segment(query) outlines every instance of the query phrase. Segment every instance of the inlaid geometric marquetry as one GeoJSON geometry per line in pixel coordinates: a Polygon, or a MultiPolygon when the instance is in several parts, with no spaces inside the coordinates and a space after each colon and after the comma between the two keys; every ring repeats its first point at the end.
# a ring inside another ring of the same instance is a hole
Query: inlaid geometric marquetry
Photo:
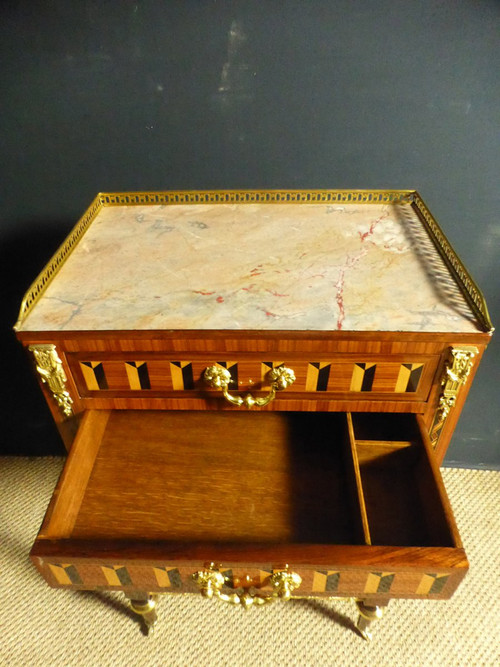
{"type": "MultiPolygon", "coordinates": [[[[432,378],[432,366],[426,362],[408,362],[400,363],[380,361],[356,362],[339,359],[306,362],[249,360],[219,361],[215,365],[230,371],[231,378],[229,388],[242,390],[246,388],[251,390],[254,383],[257,389],[264,389],[270,384],[269,371],[288,364],[295,370],[296,382],[287,389],[287,395],[294,392],[323,393],[349,392],[358,393],[411,395],[419,393],[423,396],[432,378]]],[[[206,368],[214,363],[211,359],[202,359],[195,361],[175,361],[155,356],[145,360],[125,361],[111,358],[100,361],[79,361],[84,391],[138,392],[152,389],[157,392],[207,390],[201,379],[206,368]]]]}
{"type": "Polygon", "coordinates": [[[131,361],[129,362],[125,362],[125,366],[128,379],[131,390],[136,390],[151,389],[147,363],[143,361],[131,361]]]}
{"type": "Polygon", "coordinates": [[[373,381],[375,377],[376,365],[375,363],[355,363],[352,374],[350,390],[356,392],[367,392],[372,390],[373,381]]]}
{"type": "Polygon", "coordinates": [[[331,363],[327,362],[310,362],[307,369],[306,384],[306,391],[327,391],[331,367],[331,363]]]}
{"type": "Polygon", "coordinates": [[[424,365],[423,363],[405,363],[401,365],[394,392],[416,392],[422,373],[424,365]]]}
{"type": "Polygon", "coordinates": [[[337,592],[340,579],[340,571],[314,571],[313,582],[312,588],[313,592],[337,592]]]}
{"type": "Polygon", "coordinates": [[[112,586],[128,586],[132,585],[132,580],[125,566],[118,565],[116,566],[101,566],[101,568],[108,584],[112,586]]]}
{"type": "MultiPolygon", "coordinates": [[[[354,595],[373,594],[398,597],[402,595],[423,596],[441,596],[450,578],[450,574],[426,573],[419,577],[407,572],[371,572],[350,569],[346,570],[319,570],[299,572],[304,579],[299,594],[315,593],[329,595],[354,595]]],[[[60,587],[103,587],[103,574],[107,586],[114,588],[125,588],[136,587],[139,591],[145,587],[151,590],[164,590],[172,593],[191,590],[186,584],[191,581],[193,570],[190,566],[176,567],[164,565],[152,565],[138,568],[121,565],[77,565],[65,563],[45,563],[45,567],[53,576],[47,578],[53,586],[55,580],[60,587]]],[[[221,571],[225,579],[224,590],[227,594],[251,585],[265,589],[269,588],[271,575],[278,570],[246,569],[240,570],[226,569],[221,571]]]]}
{"type": "Polygon", "coordinates": [[[390,591],[395,575],[394,573],[373,572],[368,575],[364,590],[365,593],[387,593],[390,591]]]}
{"type": "Polygon", "coordinates": [[[172,381],[172,386],[174,390],[190,390],[194,389],[194,383],[192,362],[186,361],[174,361],[170,363],[170,369],[172,381]]]}
{"type": "Polygon", "coordinates": [[[428,574],[424,574],[420,583],[416,591],[417,594],[422,595],[435,594],[439,594],[442,590],[446,583],[450,575],[428,574]]]}
{"type": "Polygon", "coordinates": [[[92,391],[97,390],[108,390],[108,385],[102,362],[94,361],[85,361],[80,363],[80,367],[82,371],[84,379],[88,389],[92,391]]]}
{"type": "Polygon", "coordinates": [[[155,566],[153,569],[158,585],[164,588],[182,588],[182,579],[180,574],[178,568],[161,567],[155,566]]]}
{"type": "Polygon", "coordinates": [[[80,585],[83,583],[77,570],[75,566],[71,564],[48,564],[52,572],[59,584],[66,585],[80,585]]]}

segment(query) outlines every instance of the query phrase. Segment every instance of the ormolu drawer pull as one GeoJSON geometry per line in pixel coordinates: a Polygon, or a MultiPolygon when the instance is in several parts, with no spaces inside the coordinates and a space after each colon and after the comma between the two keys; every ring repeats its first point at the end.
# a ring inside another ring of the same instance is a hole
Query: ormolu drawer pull
{"type": "Polygon", "coordinates": [[[280,600],[285,601],[289,600],[294,589],[298,588],[302,582],[301,578],[297,573],[286,570],[274,572],[269,579],[273,589],[271,593],[267,595],[262,594],[259,590],[251,591],[251,589],[243,592],[223,593],[222,589],[224,585],[228,586],[228,581],[224,575],[212,565],[209,569],[199,571],[193,574],[192,577],[204,597],[211,598],[215,597],[230,604],[237,605],[247,608],[253,605],[261,605],[271,603],[280,600]]]}
{"type": "Polygon", "coordinates": [[[214,365],[206,368],[204,374],[204,379],[213,389],[221,389],[226,400],[232,404],[249,408],[256,406],[261,407],[270,403],[275,397],[277,391],[284,390],[295,381],[295,374],[292,369],[282,366],[270,370],[267,376],[271,383],[270,393],[266,396],[261,398],[254,398],[250,393],[243,397],[231,395],[228,390],[228,386],[231,381],[231,376],[229,371],[221,366],[214,365]]]}

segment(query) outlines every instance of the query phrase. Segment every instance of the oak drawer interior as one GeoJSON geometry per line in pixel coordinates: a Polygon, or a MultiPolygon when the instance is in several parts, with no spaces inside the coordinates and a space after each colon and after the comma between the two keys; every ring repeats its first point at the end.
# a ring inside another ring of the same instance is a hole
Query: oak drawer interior
{"type": "Polygon", "coordinates": [[[231,412],[139,411],[89,411],[85,416],[40,533],[39,538],[106,539],[154,541],[285,544],[439,546],[457,547],[457,540],[447,512],[414,415],[238,411],[231,412]]]}
{"type": "Polygon", "coordinates": [[[452,546],[454,542],[445,514],[441,505],[437,486],[438,482],[422,442],[422,436],[415,416],[408,414],[347,414],[354,467],[359,477],[358,490],[362,515],[365,519],[365,536],[367,544],[410,546],[452,546]]]}

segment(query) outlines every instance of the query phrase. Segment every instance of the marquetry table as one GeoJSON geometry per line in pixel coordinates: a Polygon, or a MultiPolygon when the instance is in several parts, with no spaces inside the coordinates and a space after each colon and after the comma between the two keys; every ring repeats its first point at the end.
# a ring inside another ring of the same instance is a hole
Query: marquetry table
{"type": "Polygon", "coordinates": [[[32,357],[41,385],[69,455],[30,557],[49,584],[62,589],[122,590],[150,629],[156,620],[155,598],[158,593],[196,592],[244,608],[302,596],[355,598],[360,612],[358,630],[367,639],[370,625],[391,598],[450,598],[469,567],[439,471],[479,362],[493,331],[483,296],[416,191],[313,190],[126,193],[100,193],[24,297],[16,332],[32,357]]]}

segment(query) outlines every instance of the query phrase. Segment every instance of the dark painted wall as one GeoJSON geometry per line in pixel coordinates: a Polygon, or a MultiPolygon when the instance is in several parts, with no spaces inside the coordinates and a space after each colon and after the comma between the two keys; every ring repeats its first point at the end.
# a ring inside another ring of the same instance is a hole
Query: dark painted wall
{"type": "MultiPolygon", "coordinates": [[[[4,451],[11,453],[47,453],[61,451],[27,363],[10,332],[23,291],[99,190],[308,187],[418,188],[486,295],[494,321],[500,322],[499,285],[499,57],[500,3],[496,0],[438,0],[291,2],[200,2],[55,0],[43,2],[4,2],[0,10],[1,97],[1,221],[3,314],[6,326],[2,329],[4,451]]],[[[483,361],[446,462],[485,467],[499,465],[500,412],[498,408],[499,342],[497,335],[483,361]]]]}

